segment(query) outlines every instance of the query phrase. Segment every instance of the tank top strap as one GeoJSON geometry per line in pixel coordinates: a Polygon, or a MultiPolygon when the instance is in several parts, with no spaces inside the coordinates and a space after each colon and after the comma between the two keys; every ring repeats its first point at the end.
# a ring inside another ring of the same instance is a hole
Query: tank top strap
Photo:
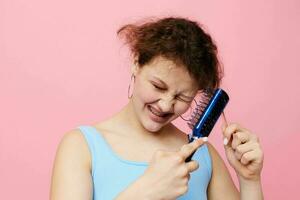
{"type": "Polygon", "coordinates": [[[110,158],[110,151],[108,148],[106,143],[100,134],[95,127],[88,125],[81,125],[77,127],[81,132],[84,136],[89,148],[91,154],[92,162],[92,175],[94,176],[95,169],[96,169],[100,159],[103,160],[111,159],[110,158]]]}
{"type": "Polygon", "coordinates": [[[206,166],[207,172],[209,176],[209,178],[211,178],[212,172],[212,163],[211,158],[207,144],[204,143],[196,152],[194,155],[194,159],[199,161],[203,163],[204,162],[206,166]]]}

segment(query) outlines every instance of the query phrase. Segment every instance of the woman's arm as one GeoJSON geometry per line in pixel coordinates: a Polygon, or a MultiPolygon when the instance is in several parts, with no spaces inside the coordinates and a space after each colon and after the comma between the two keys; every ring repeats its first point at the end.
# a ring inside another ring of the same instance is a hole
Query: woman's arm
{"type": "Polygon", "coordinates": [[[211,182],[208,189],[208,193],[209,199],[224,199],[259,200],[263,200],[263,194],[260,175],[263,165],[263,152],[259,143],[258,137],[249,130],[246,129],[235,123],[230,123],[227,127],[223,126],[223,130],[224,138],[228,138],[224,146],[227,159],[235,171],[239,181],[240,191],[239,193],[233,183],[227,168],[221,157],[211,144],[208,143],[210,153],[212,160],[212,166],[213,170],[211,182]]]}
{"type": "Polygon", "coordinates": [[[240,187],[240,195],[242,200],[249,200],[253,199],[258,200],[263,200],[263,194],[261,182],[261,173],[263,166],[264,154],[262,149],[260,143],[258,136],[254,134],[249,130],[236,123],[229,123],[227,126],[223,124],[222,128],[223,134],[225,139],[224,142],[225,153],[229,163],[236,173],[239,181],[240,187]]]}
{"type": "Polygon", "coordinates": [[[207,143],[212,160],[212,177],[208,189],[208,199],[213,200],[239,200],[237,199],[246,200],[259,200],[263,199],[261,181],[260,179],[250,181],[239,178],[240,194],[233,182],[229,172],[223,160],[218,153],[214,147],[208,142],[207,143]]]}
{"type": "Polygon", "coordinates": [[[208,142],[207,143],[207,144],[211,158],[212,164],[212,175],[208,188],[208,199],[211,200],[238,200],[240,195],[239,192],[236,187],[224,162],[214,147],[208,142]]]}
{"type": "Polygon", "coordinates": [[[79,130],[72,130],[64,135],[59,145],[57,150],[53,168],[51,184],[50,196],[50,200],[83,200],[92,199],[92,179],[90,170],[91,168],[91,158],[89,150],[86,142],[83,136],[79,130]]]}
{"type": "Polygon", "coordinates": [[[147,189],[147,188],[151,188],[151,186],[143,176],[142,176],[134,182],[117,196],[114,200],[130,200],[134,199],[147,200],[157,200],[157,197],[156,199],[155,194],[151,194],[152,192],[148,190],[147,189]]]}
{"type": "Polygon", "coordinates": [[[259,200],[263,200],[263,193],[262,188],[261,181],[259,178],[257,181],[251,180],[253,181],[245,180],[241,180],[241,177],[239,180],[240,185],[240,189],[241,193],[240,195],[242,200],[254,200],[252,199],[259,200]]]}

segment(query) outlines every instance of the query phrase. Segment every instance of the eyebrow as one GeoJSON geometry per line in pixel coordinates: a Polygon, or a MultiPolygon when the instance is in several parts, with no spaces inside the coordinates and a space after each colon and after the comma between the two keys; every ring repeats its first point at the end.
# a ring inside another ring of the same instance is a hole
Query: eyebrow
{"type": "MultiPolygon", "coordinates": [[[[163,81],[157,77],[153,76],[153,77],[165,86],[167,86],[167,84],[163,81]]],[[[183,94],[181,94],[181,96],[185,96],[184,97],[193,99],[193,97],[187,96],[183,94]]]]}

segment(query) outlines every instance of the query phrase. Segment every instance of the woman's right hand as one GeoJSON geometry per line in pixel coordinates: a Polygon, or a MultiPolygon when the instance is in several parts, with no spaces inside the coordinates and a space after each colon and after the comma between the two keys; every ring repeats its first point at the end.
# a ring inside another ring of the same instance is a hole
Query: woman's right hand
{"type": "Polygon", "coordinates": [[[184,194],[188,191],[188,182],[190,177],[190,173],[194,171],[199,168],[199,163],[193,160],[189,162],[185,162],[186,158],[188,157],[201,146],[205,142],[201,139],[198,139],[188,144],[183,145],[179,151],[169,151],[157,150],[150,161],[149,166],[146,170],[142,177],[147,186],[144,190],[148,195],[149,199],[161,199],[168,200],[175,199],[180,196],[184,194]]]}

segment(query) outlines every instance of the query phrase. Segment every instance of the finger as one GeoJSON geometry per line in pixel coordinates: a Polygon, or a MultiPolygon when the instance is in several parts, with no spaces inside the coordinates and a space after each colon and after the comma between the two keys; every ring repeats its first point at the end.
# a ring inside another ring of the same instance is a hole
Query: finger
{"type": "Polygon", "coordinates": [[[258,159],[260,154],[259,153],[257,150],[254,150],[250,151],[244,154],[243,155],[241,159],[242,160],[240,160],[243,165],[247,165],[249,163],[258,159]]]}
{"type": "Polygon", "coordinates": [[[254,150],[258,148],[260,148],[258,143],[250,141],[244,144],[241,144],[236,147],[236,151],[242,154],[243,154],[252,150],[254,150]]]}
{"type": "Polygon", "coordinates": [[[246,129],[242,128],[239,124],[235,123],[229,123],[229,125],[225,127],[224,125],[223,129],[224,143],[224,145],[227,145],[232,138],[231,138],[234,133],[240,131],[246,131],[246,129]]]}
{"type": "Polygon", "coordinates": [[[207,138],[203,140],[204,139],[200,138],[199,138],[188,144],[183,145],[180,150],[179,152],[183,157],[185,159],[190,156],[193,152],[203,144],[204,144],[205,141],[203,141],[208,139],[207,138]]]}
{"type": "Polygon", "coordinates": [[[250,141],[250,136],[247,132],[243,132],[239,131],[237,132],[236,132],[232,135],[232,139],[231,146],[233,149],[236,149],[237,146],[241,144],[243,144],[249,141],[250,141]]]}
{"type": "Polygon", "coordinates": [[[188,180],[190,180],[190,173],[188,173],[187,176],[188,180]]]}
{"type": "Polygon", "coordinates": [[[234,152],[237,159],[240,160],[241,160],[241,159],[243,155],[244,154],[257,148],[258,147],[257,143],[255,143],[250,141],[244,144],[241,144],[236,147],[235,152],[234,152]]]}
{"type": "Polygon", "coordinates": [[[199,163],[196,161],[192,160],[192,161],[186,163],[186,165],[188,169],[189,173],[194,171],[199,168],[199,163]]]}

